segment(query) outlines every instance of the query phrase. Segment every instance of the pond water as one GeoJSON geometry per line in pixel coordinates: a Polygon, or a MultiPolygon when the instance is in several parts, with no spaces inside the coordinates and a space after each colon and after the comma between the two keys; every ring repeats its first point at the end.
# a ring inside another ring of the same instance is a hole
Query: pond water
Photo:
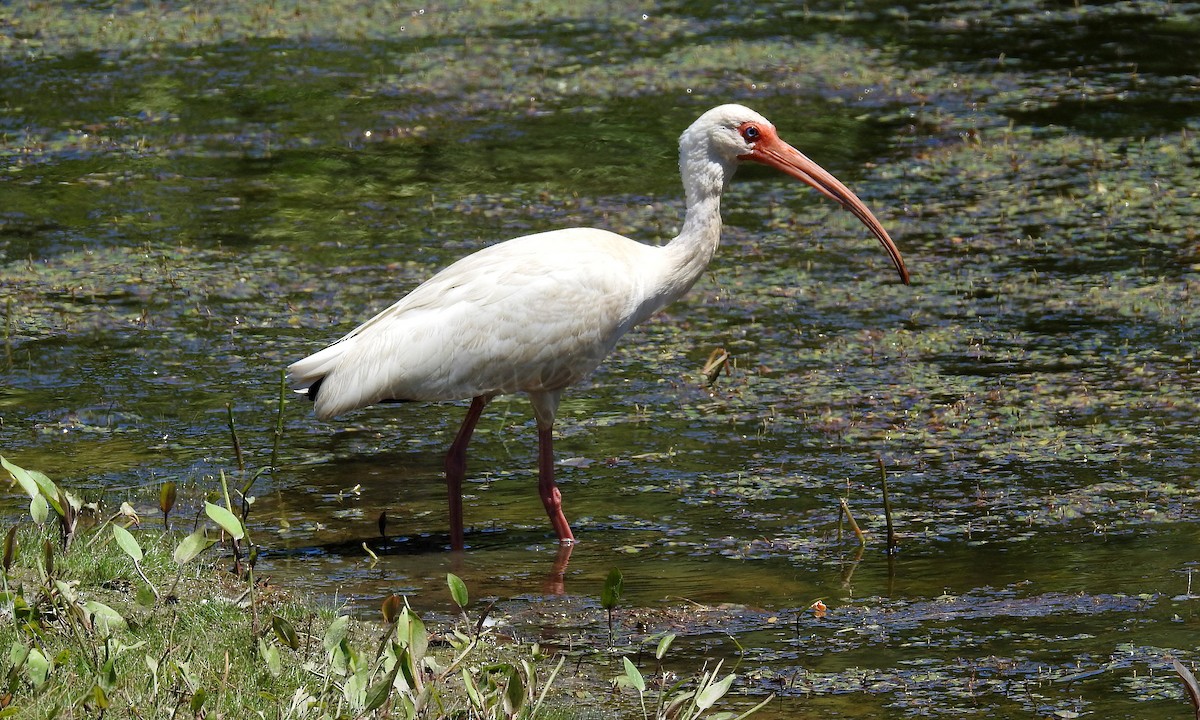
{"type": "MultiPolygon", "coordinates": [[[[569,646],[607,643],[598,591],[613,566],[626,577],[618,630],[629,643],[669,628],[683,634],[681,668],[707,657],[735,659],[747,699],[780,693],[768,712],[783,717],[1185,717],[1190,711],[1169,657],[1196,664],[1200,611],[1197,415],[1200,411],[1200,143],[1200,6],[1194,3],[931,2],[909,8],[871,1],[790,3],[542,4],[511,11],[482,4],[417,7],[346,2],[143,6],[124,2],[6,8],[0,27],[0,287],[5,349],[0,359],[0,453],[92,499],[132,502],[153,519],[160,483],[178,482],[185,516],[196,511],[222,471],[256,497],[251,516],[270,579],[371,613],[388,593],[406,593],[419,611],[447,611],[446,571],[462,574],[475,598],[496,598],[515,636],[569,646]],[[488,408],[471,448],[466,507],[468,553],[449,554],[441,462],[466,405],[383,406],[322,424],[303,400],[287,397],[275,449],[281,368],[336,338],[452,260],[504,238],[564,226],[600,226],[652,243],[672,237],[682,216],[676,137],[705,108],[740,101],[771,117],[784,137],[846,182],[878,215],[905,254],[914,283],[900,286],[885,254],[853,218],[782,175],[746,168],[726,195],[723,245],[709,272],[684,299],[630,334],[594,377],[565,396],[555,438],[566,511],[580,540],[564,570],[536,493],[536,441],[527,400],[501,397],[488,408]],[[886,470],[900,552],[886,554],[880,463],[886,470]],[[709,386],[702,369],[714,349],[729,352],[731,366],[709,386]],[[868,538],[863,550],[839,515],[843,498],[868,538]],[[230,431],[231,412],[243,456],[240,470],[230,431]]],[[[26,504],[13,489],[4,506],[17,519],[26,504]]]]}

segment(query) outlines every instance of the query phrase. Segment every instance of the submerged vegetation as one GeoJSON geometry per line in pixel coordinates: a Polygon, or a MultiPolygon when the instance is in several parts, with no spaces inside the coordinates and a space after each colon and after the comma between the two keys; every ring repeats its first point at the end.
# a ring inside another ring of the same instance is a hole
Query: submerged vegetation
{"type": "MultiPolygon", "coordinates": [[[[565,665],[554,685],[580,674],[621,681],[629,713],[654,710],[656,682],[715,658],[739,659],[731,692],[779,696],[761,715],[1172,718],[1188,706],[1178,670],[1196,666],[1198,481],[1200,388],[1200,103],[1196,102],[1200,8],[1193,2],[835,2],[727,4],[447,3],[423,7],[335,0],[323,3],[8,3],[0,13],[0,451],[61,480],[119,524],[158,513],[159,488],[174,482],[188,513],[199,517],[224,472],[258,499],[245,529],[258,541],[257,572],[272,579],[257,627],[243,604],[211,601],[176,621],[160,598],[179,571],[171,555],[183,536],[136,529],[144,580],[111,529],[84,533],[44,576],[43,535],[23,526],[16,536],[24,600],[59,631],[50,661],[65,647],[88,684],[106,647],[118,672],[131,672],[140,654],[76,632],[94,601],[167,639],[170,703],[192,703],[181,661],[206,651],[203,710],[249,697],[252,675],[268,683],[280,708],[294,697],[263,661],[277,648],[285,676],[313,678],[303,663],[331,661],[323,641],[337,612],[299,607],[290,591],[337,599],[351,616],[375,618],[383,599],[400,594],[470,636],[444,586],[453,571],[542,653],[628,641],[644,649],[638,672],[670,633],[678,660],[642,683],[622,663],[565,665]],[[315,423],[302,401],[279,407],[279,371],[461,255],[502,238],[565,225],[599,225],[653,243],[673,235],[681,213],[674,138],[702,109],[731,100],[754,106],[870,204],[906,255],[915,285],[903,288],[856,224],[816,196],[744,173],[726,195],[724,247],[690,295],[627,338],[588,386],[566,396],[557,431],[572,520],[582,540],[550,593],[540,508],[531,485],[526,401],[498,399],[480,427],[466,512],[473,550],[460,560],[446,559],[440,461],[458,410],[414,405],[362,413],[333,428],[315,423]],[[602,583],[614,565],[624,569],[623,623],[610,632],[602,583]],[[886,556],[879,462],[886,466],[899,552],[886,556]],[[227,626],[234,646],[199,647],[194,628],[227,626]],[[839,524],[844,501],[867,536],[864,549],[839,524]],[[274,614],[296,630],[304,656],[268,620],[274,614]],[[245,669],[226,676],[224,651],[245,669]]],[[[253,585],[190,562],[179,583],[236,597],[253,585]]],[[[378,621],[350,620],[355,651],[375,659],[378,621]]],[[[532,661],[540,684],[551,669],[526,643],[497,662],[532,661]]],[[[87,686],[44,702],[79,708],[87,686]]],[[[435,662],[447,667],[457,650],[433,644],[435,662]]],[[[33,686],[28,663],[15,673],[22,694],[33,686]]],[[[13,497],[8,515],[25,516],[28,496],[13,497]]]]}

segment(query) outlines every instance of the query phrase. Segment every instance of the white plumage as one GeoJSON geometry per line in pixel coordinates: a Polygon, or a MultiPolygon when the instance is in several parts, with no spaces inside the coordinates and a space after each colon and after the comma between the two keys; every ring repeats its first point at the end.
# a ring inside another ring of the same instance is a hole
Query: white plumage
{"type": "Polygon", "coordinates": [[[472,407],[446,459],[452,547],[462,549],[461,483],[465,472],[465,449],[483,407],[495,395],[526,391],[530,396],[539,428],[541,496],[561,542],[574,541],[553,478],[552,427],[561,391],[593,371],[629,329],[687,291],[704,271],[718,246],[720,231],[720,197],[739,163],[748,159],[776,167],[842,204],[865,223],[888,251],[904,282],[909,281],[901,256],[882,226],[849,189],[778,137],[772,125],[759,114],[739,105],[723,105],[705,113],[680,136],[680,167],[687,197],[687,213],[681,234],[662,247],[649,246],[601,229],[573,228],[521,237],[483,249],[459,260],[333,344],[289,366],[290,382],[313,399],[317,416],[326,419],[382,401],[440,401],[473,398],[472,407]]]}

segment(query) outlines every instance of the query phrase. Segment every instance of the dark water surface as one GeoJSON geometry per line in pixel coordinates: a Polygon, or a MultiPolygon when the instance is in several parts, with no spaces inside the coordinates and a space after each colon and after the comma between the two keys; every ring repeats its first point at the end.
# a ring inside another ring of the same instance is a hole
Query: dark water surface
{"type": "MultiPolygon", "coordinates": [[[[1200,6],[1194,3],[758,3],[735,9],[719,4],[408,7],[347,3],[306,6],[84,4],[62,12],[29,4],[0,13],[0,286],[0,452],[95,500],[132,502],[153,518],[159,483],[179,482],[187,516],[226,472],[239,484],[270,463],[281,368],[329,342],[455,259],[503,238],[564,226],[597,225],[652,243],[672,237],[683,213],[675,140],[699,112],[722,102],[744,102],[773,119],[783,136],[850,185],[877,213],[904,252],[915,283],[899,286],[884,254],[856,222],[801,186],[767,171],[742,172],[726,197],[723,249],[689,296],[629,335],[601,370],[563,401],[556,443],[566,510],[580,539],[560,586],[553,583],[556,548],[536,494],[535,430],[525,398],[500,398],[488,409],[472,447],[466,511],[470,552],[448,555],[441,461],[464,406],[385,406],[321,424],[302,400],[287,400],[278,471],[258,476],[251,518],[270,578],[372,612],[387,593],[407,593],[418,610],[446,611],[445,572],[462,574],[475,598],[495,597],[517,636],[565,644],[607,642],[597,595],[610,567],[624,571],[627,638],[669,629],[685,634],[681,662],[741,656],[739,689],[754,697],[777,691],[779,717],[1186,717],[1190,711],[1167,657],[1195,664],[1200,636],[1200,503],[1195,423],[1200,409],[1200,145],[1200,6]],[[886,557],[878,461],[886,465],[902,552],[886,557]],[[707,387],[701,369],[716,347],[731,353],[732,371],[707,387]],[[838,520],[842,497],[869,535],[864,552],[838,520]],[[231,404],[248,468],[239,473],[227,424],[231,404]],[[819,597],[830,607],[823,619],[805,609],[819,597]]],[[[6,505],[16,519],[27,503],[13,490],[6,505]]]]}

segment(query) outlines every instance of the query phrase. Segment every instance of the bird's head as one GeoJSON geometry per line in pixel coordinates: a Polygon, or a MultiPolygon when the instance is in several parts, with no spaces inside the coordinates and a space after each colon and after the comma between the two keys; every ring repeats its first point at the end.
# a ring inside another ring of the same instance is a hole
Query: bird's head
{"type": "Polygon", "coordinates": [[[903,282],[909,284],[909,275],[900,253],[881,223],[860,199],[835,177],[780,138],[773,124],[761,115],[741,105],[727,104],[708,110],[686,130],[681,138],[681,167],[687,164],[689,154],[704,155],[728,169],[729,173],[741,162],[752,161],[773,167],[809,185],[826,197],[838,203],[855,215],[877,238],[886,249],[903,282]]]}
{"type": "Polygon", "coordinates": [[[752,152],[764,133],[777,137],[774,126],[765,118],[749,108],[735,104],[726,104],[711,109],[698,118],[685,132],[680,143],[705,150],[712,159],[735,166],[752,152]]]}

